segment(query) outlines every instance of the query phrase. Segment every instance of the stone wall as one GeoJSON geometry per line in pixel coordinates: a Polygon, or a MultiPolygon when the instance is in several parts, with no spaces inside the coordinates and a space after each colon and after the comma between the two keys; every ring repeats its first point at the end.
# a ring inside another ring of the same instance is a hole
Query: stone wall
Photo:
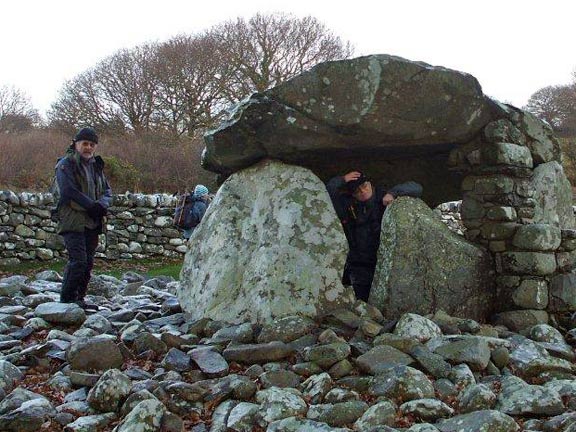
{"type": "MultiPolygon", "coordinates": [[[[97,257],[109,259],[136,259],[159,256],[176,257],[183,256],[186,251],[186,245],[179,231],[173,228],[171,224],[176,198],[166,194],[148,195],[128,193],[114,196],[107,223],[107,233],[101,236],[97,257]]],[[[39,193],[0,191],[0,265],[5,266],[15,265],[25,261],[36,260],[48,261],[65,255],[62,239],[56,232],[56,223],[50,219],[50,209],[53,205],[53,199],[50,193],[39,193]]],[[[460,217],[460,200],[441,204],[436,210],[446,224],[455,232],[463,236],[465,230],[460,217]]]]}
{"type": "Polygon", "coordinates": [[[467,228],[463,225],[460,213],[461,209],[461,201],[451,201],[449,202],[443,203],[437,206],[434,210],[440,217],[442,221],[446,224],[451,231],[459,235],[464,235],[467,228]]]}
{"type": "MultiPolygon", "coordinates": [[[[107,221],[107,232],[101,236],[96,257],[111,259],[139,259],[151,257],[181,257],[186,251],[186,246],[180,232],[172,226],[172,216],[177,198],[166,194],[147,195],[127,193],[114,196],[107,221]]],[[[53,205],[52,195],[48,193],[15,193],[11,191],[0,191],[0,266],[15,265],[25,261],[36,260],[50,260],[64,256],[64,246],[61,238],[56,232],[56,223],[50,219],[50,209],[53,205]]]]}
{"type": "Polygon", "coordinates": [[[500,106],[506,118],[488,123],[477,139],[455,150],[451,156],[453,164],[467,174],[462,184],[463,200],[461,206],[461,214],[467,238],[485,246],[494,254],[497,274],[497,293],[502,312],[498,321],[511,328],[524,327],[531,324],[548,322],[551,313],[575,311],[574,295],[576,291],[572,273],[576,262],[576,234],[572,201],[572,189],[562,169],[558,142],[549,128],[530,114],[507,106],[500,106]]]}

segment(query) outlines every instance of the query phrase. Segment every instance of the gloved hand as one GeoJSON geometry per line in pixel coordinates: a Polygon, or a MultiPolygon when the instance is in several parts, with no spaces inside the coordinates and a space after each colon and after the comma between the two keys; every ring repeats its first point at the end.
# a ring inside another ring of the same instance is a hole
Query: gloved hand
{"type": "Polygon", "coordinates": [[[92,206],[87,209],[87,212],[90,217],[95,220],[98,220],[107,215],[107,208],[105,207],[101,204],[97,202],[95,202],[92,206]]]}

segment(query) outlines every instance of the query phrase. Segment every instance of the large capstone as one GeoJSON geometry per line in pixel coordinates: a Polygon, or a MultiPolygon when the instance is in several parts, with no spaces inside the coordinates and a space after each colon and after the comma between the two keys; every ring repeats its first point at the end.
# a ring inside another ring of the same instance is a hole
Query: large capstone
{"type": "Polygon", "coordinates": [[[217,129],[206,134],[206,150],[203,157],[203,167],[219,173],[228,174],[249,166],[263,158],[270,157],[310,168],[324,180],[349,168],[361,166],[378,183],[392,185],[410,178],[424,184],[427,202],[442,202],[457,198],[461,177],[447,170],[446,163],[450,150],[471,140],[494,118],[494,102],[484,96],[477,80],[468,74],[388,55],[372,55],[358,58],[323,63],[263,93],[253,95],[236,106],[228,119],[217,129]]]}
{"type": "Polygon", "coordinates": [[[195,318],[205,317],[230,322],[249,320],[253,322],[265,322],[281,316],[300,315],[314,317],[336,308],[348,305],[353,301],[353,294],[350,288],[343,287],[340,280],[347,251],[347,242],[324,185],[310,170],[268,160],[230,176],[219,190],[201,223],[193,233],[184,262],[178,296],[182,307],[195,318]]]}
{"type": "Polygon", "coordinates": [[[422,200],[400,196],[388,207],[383,217],[377,266],[368,302],[381,309],[386,317],[394,318],[408,312],[424,315],[435,312],[441,309],[451,315],[482,320],[488,316],[491,310],[494,296],[492,275],[493,271],[493,264],[489,254],[484,250],[450,231],[437,215],[422,200]]]}

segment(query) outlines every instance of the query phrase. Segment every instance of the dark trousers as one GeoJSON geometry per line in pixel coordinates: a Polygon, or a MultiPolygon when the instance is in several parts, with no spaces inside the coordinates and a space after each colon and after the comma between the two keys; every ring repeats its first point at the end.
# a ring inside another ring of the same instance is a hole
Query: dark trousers
{"type": "Polygon", "coordinates": [[[368,265],[348,264],[347,269],[350,282],[353,287],[356,297],[356,298],[367,302],[368,301],[375,270],[375,265],[368,265]]]}
{"type": "Polygon", "coordinates": [[[62,234],[68,254],[68,261],[64,273],[62,286],[61,290],[60,301],[64,303],[68,303],[83,299],[85,297],[93,266],[95,252],[98,245],[98,238],[99,230],[89,230],[87,229],[83,232],[68,232],[62,234]]]}

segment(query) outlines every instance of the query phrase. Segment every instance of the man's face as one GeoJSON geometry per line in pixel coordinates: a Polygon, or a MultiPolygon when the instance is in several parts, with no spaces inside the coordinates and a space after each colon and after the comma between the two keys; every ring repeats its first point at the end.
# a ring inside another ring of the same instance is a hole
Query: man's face
{"type": "Polygon", "coordinates": [[[78,141],[75,143],[75,147],[76,151],[80,154],[83,159],[88,160],[93,157],[96,149],[97,144],[91,141],[83,140],[82,141],[78,141]]]}
{"type": "Polygon", "coordinates": [[[363,182],[354,192],[352,195],[356,200],[363,202],[368,200],[372,197],[373,193],[373,189],[371,184],[370,181],[363,182]]]}

